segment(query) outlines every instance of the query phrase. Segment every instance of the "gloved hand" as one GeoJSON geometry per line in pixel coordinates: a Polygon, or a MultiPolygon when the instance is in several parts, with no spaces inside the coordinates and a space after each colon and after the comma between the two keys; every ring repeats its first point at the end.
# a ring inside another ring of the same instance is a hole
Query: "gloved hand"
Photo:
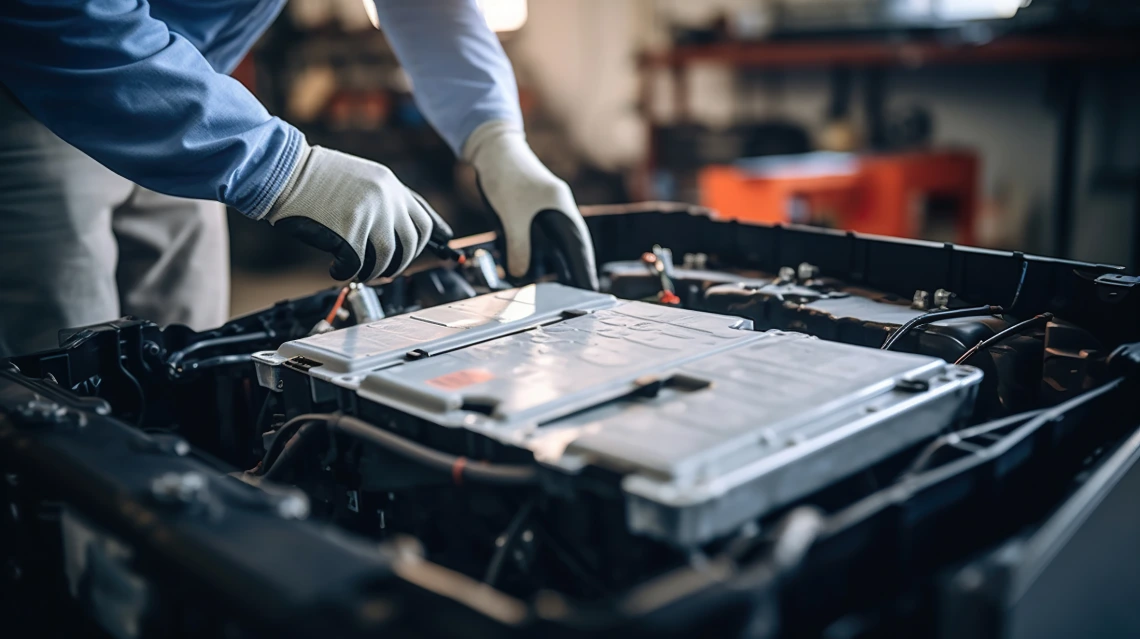
{"type": "Polygon", "coordinates": [[[301,158],[289,181],[263,219],[310,245],[333,254],[334,259],[329,271],[333,279],[367,281],[381,276],[390,277],[405,269],[422,251],[434,231],[437,238],[451,237],[451,230],[422,197],[401,183],[388,167],[357,157],[303,143],[301,158]]]}
{"type": "Polygon", "coordinates": [[[593,247],[589,232],[575,202],[569,186],[546,168],[531,150],[520,127],[507,121],[492,121],[479,126],[470,136],[463,148],[463,159],[474,165],[483,194],[500,222],[505,235],[507,271],[514,277],[524,277],[531,266],[533,232],[537,226],[567,260],[573,285],[597,290],[598,284],[593,247]]]}

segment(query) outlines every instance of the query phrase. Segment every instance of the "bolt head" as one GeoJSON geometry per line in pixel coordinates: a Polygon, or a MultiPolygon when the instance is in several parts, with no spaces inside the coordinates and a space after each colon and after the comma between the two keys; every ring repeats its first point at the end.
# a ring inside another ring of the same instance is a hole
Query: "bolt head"
{"type": "Polygon", "coordinates": [[[929,301],[929,293],[924,290],[916,290],[913,295],[912,300],[911,308],[915,310],[927,310],[929,301]]]}
{"type": "Polygon", "coordinates": [[[933,301],[935,307],[940,308],[948,306],[950,301],[953,296],[953,293],[945,289],[937,289],[934,294],[933,301]]]}
{"type": "Polygon", "coordinates": [[[206,488],[206,478],[199,472],[189,472],[183,473],[171,472],[162,475],[152,481],[151,488],[152,494],[161,501],[180,503],[189,503],[197,499],[206,488]]]}

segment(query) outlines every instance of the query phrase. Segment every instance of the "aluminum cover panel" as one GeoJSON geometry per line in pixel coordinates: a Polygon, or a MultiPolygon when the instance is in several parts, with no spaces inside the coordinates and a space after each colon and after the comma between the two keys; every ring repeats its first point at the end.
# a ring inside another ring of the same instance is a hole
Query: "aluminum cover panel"
{"type": "Polygon", "coordinates": [[[614,305],[618,302],[611,296],[552,283],[542,283],[482,296],[284,343],[275,354],[278,361],[300,356],[322,364],[309,372],[315,377],[333,380],[338,377],[360,378],[360,373],[390,366],[404,360],[410,350],[419,350],[432,354],[555,320],[566,310],[589,311],[614,305]]]}
{"type": "Polygon", "coordinates": [[[505,442],[522,443],[539,425],[633,391],[691,361],[765,337],[753,331],[748,320],[629,301],[615,307],[478,344],[368,375],[360,384],[359,393],[362,397],[424,418],[441,425],[471,428],[505,442]]]}
{"type": "Polygon", "coordinates": [[[596,419],[590,412],[577,417],[591,426],[569,446],[569,452],[585,454],[598,459],[613,459],[659,475],[677,477],[722,472],[746,448],[748,461],[769,457],[830,430],[829,416],[892,391],[898,379],[924,378],[946,367],[941,360],[811,339],[798,333],[765,333],[765,338],[728,352],[712,355],[679,368],[689,378],[710,382],[705,386],[689,392],[679,391],[614,412],[596,419]]]}
{"type": "Polygon", "coordinates": [[[933,435],[955,423],[971,404],[982,374],[974,368],[950,366],[940,359],[828,342],[797,334],[768,331],[763,339],[685,364],[677,370],[688,387],[667,388],[654,398],[634,398],[581,412],[545,428],[529,443],[537,458],[567,468],[595,465],[622,471],[630,529],[683,546],[699,544],[735,530],[741,524],[808,495],[933,435]]]}

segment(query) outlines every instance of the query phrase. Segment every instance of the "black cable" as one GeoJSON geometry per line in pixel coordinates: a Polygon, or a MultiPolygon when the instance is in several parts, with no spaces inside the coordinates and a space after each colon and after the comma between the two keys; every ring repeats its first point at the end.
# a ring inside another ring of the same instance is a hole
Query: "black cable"
{"type": "Polygon", "coordinates": [[[1026,278],[1028,265],[1028,261],[1022,255],[1022,267],[1018,283],[1012,300],[1008,308],[1012,314],[1020,297],[1026,278]]]}
{"type": "Polygon", "coordinates": [[[492,587],[497,580],[507,556],[514,545],[535,504],[535,499],[529,499],[512,518],[505,530],[496,540],[497,547],[487,568],[483,581],[492,587]]]}
{"type": "Polygon", "coordinates": [[[1038,324],[1044,324],[1051,320],[1054,316],[1050,313],[1043,313],[1023,321],[1012,325],[1002,330],[990,337],[976,344],[968,350],[953,363],[956,365],[960,365],[964,363],[979,352],[1011,336],[1022,332],[1038,324]]]}
{"type": "Polygon", "coordinates": [[[274,338],[274,333],[267,331],[261,331],[256,333],[243,334],[213,338],[199,341],[189,345],[182,349],[171,354],[167,360],[168,368],[171,377],[176,377],[180,371],[180,364],[185,357],[190,354],[206,348],[233,345],[270,339],[274,338]]]}
{"type": "MultiPolygon", "coordinates": [[[[136,414],[135,425],[140,428],[145,423],[146,407],[146,394],[139,380],[124,365],[120,364],[120,371],[132,384],[137,394],[139,403],[138,415],[136,414]]],[[[120,363],[122,357],[120,353],[120,363]]]]}
{"type": "Polygon", "coordinates": [[[338,416],[332,424],[337,430],[374,444],[431,468],[452,473],[453,477],[472,480],[481,483],[505,485],[528,485],[537,482],[536,467],[529,465],[495,464],[477,461],[469,461],[465,458],[445,453],[417,443],[351,416],[338,416]]]}
{"type": "Polygon", "coordinates": [[[469,461],[464,457],[448,454],[417,443],[354,417],[335,414],[314,414],[301,415],[290,420],[280,428],[276,437],[262,464],[262,476],[269,476],[271,472],[276,476],[285,471],[274,469],[280,465],[288,466],[297,453],[286,456],[282,454],[288,441],[307,422],[318,422],[326,428],[339,431],[354,438],[376,445],[427,467],[450,473],[457,483],[462,480],[499,485],[528,485],[537,482],[537,470],[529,465],[495,464],[478,461],[469,461]]]}
{"type": "Polygon", "coordinates": [[[308,422],[315,421],[326,421],[330,414],[311,413],[297,416],[287,421],[279,428],[273,442],[263,458],[260,474],[264,475],[276,461],[284,449],[287,443],[301,426],[308,422]]]}
{"type": "Polygon", "coordinates": [[[263,479],[271,481],[281,481],[282,477],[297,466],[295,461],[301,458],[309,450],[309,442],[316,440],[317,436],[328,431],[323,422],[307,421],[298,428],[296,434],[290,438],[283,447],[280,454],[269,468],[262,475],[263,479]]]}
{"type": "Polygon", "coordinates": [[[941,320],[988,315],[1000,315],[1003,311],[1002,306],[981,306],[966,308],[930,312],[911,319],[902,325],[889,336],[881,347],[882,350],[888,350],[905,335],[915,328],[941,320]]]}
{"type": "Polygon", "coordinates": [[[211,368],[228,365],[251,362],[252,355],[247,353],[241,354],[222,355],[199,360],[192,360],[183,364],[177,368],[174,374],[177,378],[188,372],[199,372],[211,368]]]}

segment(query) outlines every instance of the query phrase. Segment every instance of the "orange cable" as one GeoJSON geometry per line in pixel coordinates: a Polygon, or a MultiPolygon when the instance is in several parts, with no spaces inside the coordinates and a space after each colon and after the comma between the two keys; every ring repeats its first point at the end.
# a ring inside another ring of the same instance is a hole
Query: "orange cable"
{"type": "Polygon", "coordinates": [[[331,310],[324,320],[331,325],[342,306],[349,291],[349,287],[342,288],[331,310]]]}

